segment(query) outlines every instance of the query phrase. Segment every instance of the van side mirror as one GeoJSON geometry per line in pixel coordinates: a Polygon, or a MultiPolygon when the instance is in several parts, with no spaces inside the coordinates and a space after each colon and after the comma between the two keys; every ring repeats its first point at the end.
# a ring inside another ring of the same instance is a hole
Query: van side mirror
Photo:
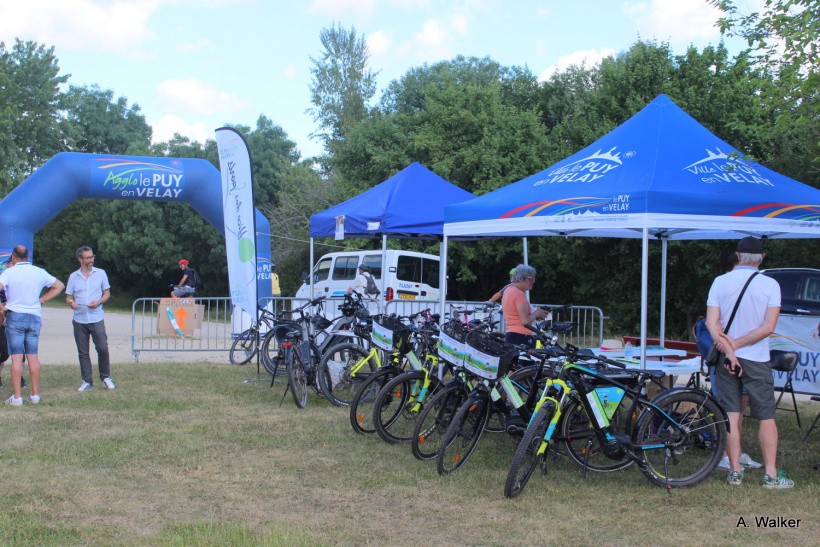
{"type": "Polygon", "coordinates": [[[304,271],[302,273],[302,278],[303,284],[308,284],[309,280],[308,272],[304,271]]]}

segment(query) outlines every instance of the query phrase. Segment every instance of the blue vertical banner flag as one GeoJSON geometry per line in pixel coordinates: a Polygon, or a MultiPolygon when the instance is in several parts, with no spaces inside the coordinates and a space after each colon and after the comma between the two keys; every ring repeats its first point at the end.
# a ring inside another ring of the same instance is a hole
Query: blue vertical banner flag
{"type": "Polygon", "coordinates": [[[253,318],[257,318],[257,263],[255,239],[256,232],[252,174],[250,153],[246,142],[242,135],[231,127],[223,127],[216,130],[216,140],[218,149],[222,184],[224,227],[229,275],[230,292],[233,305],[240,307],[253,318]]]}

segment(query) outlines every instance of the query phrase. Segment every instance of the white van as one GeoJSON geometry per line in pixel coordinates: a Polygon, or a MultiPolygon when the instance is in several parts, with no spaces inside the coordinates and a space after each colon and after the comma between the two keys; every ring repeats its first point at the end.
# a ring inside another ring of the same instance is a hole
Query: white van
{"type": "Polygon", "coordinates": [[[382,300],[389,301],[394,299],[407,300],[437,300],[439,296],[439,257],[417,252],[398,250],[386,250],[387,269],[382,267],[382,250],[377,250],[365,251],[335,252],[322,256],[316,264],[313,271],[313,297],[310,296],[310,286],[305,282],[296,293],[296,298],[316,298],[323,295],[330,299],[342,299],[357,275],[359,264],[370,266],[370,273],[374,276],[377,287],[382,288],[382,275],[387,275],[382,300]]]}

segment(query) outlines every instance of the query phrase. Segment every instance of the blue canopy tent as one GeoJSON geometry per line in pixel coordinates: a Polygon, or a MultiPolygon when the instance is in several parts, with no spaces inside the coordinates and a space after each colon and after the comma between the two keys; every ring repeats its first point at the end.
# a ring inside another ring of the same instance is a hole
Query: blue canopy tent
{"type": "MultiPolygon", "coordinates": [[[[441,240],[443,236],[444,206],[474,199],[474,195],[452,184],[418,163],[414,162],[387,180],[359,195],[310,217],[310,259],[312,271],[314,260],[313,239],[319,237],[382,237],[383,257],[386,250],[386,238],[441,240]]],[[[311,276],[311,294],[313,294],[313,277],[311,276]]],[[[382,276],[382,290],[384,291],[384,276],[382,276]]]]}
{"type": "MultiPolygon", "coordinates": [[[[642,238],[641,339],[646,339],[648,260],[648,239],[650,235],[663,241],[662,306],[665,306],[666,244],[669,239],[731,239],[753,235],[764,238],[820,238],[820,191],[741,158],[737,150],[711,133],[664,95],[660,95],[626,122],[586,148],[545,170],[471,201],[446,207],[443,253],[449,237],[479,236],[484,237],[539,235],[618,237],[642,238]]],[[[661,337],[665,328],[662,308],[661,337]]]]}

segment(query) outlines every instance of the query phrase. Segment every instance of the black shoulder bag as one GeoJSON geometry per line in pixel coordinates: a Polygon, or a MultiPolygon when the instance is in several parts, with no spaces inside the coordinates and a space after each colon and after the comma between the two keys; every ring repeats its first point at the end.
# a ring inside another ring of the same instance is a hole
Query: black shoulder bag
{"type": "MultiPolygon", "coordinates": [[[[711,367],[716,367],[722,365],[725,361],[725,354],[719,351],[716,343],[713,342],[704,360],[704,365],[711,367]]],[[[752,280],[760,272],[755,272],[749,278],[743,288],[737,300],[724,332],[727,333],[732,323],[738,309],[739,304],[747,289],[752,280]]]]}

